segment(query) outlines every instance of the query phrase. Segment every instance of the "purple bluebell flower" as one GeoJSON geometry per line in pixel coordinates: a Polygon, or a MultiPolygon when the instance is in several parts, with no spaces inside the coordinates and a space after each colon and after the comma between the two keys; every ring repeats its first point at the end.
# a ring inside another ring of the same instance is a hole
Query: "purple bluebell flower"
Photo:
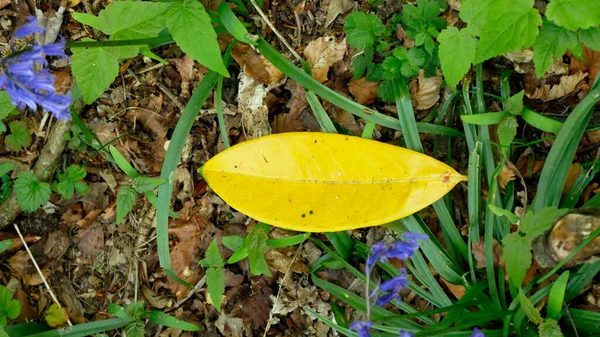
{"type": "Polygon", "coordinates": [[[406,277],[406,269],[402,268],[399,275],[387,281],[383,282],[378,289],[388,293],[378,298],[377,305],[382,306],[386,305],[394,299],[400,299],[399,292],[404,288],[409,286],[409,281],[406,277]]]}
{"type": "MultiPolygon", "coordinates": [[[[72,102],[70,93],[63,95],[57,93],[54,85],[55,79],[48,68],[48,62],[45,56],[57,56],[63,58],[68,58],[64,51],[66,41],[62,38],[59,42],[42,46],[32,43],[24,49],[16,51],[12,39],[10,45],[12,54],[0,60],[0,90],[5,90],[11,98],[11,103],[22,109],[28,107],[35,111],[39,105],[46,111],[50,112],[58,119],[70,119],[69,108],[72,102]]],[[[39,27],[37,19],[32,16],[28,16],[28,23],[20,27],[15,33],[15,37],[22,38],[35,33],[40,33],[45,30],[39,27]]]]}
{"type": "Polygon", "coordinates": [[[415,335],[415,334],[409,331],[401,330],[399,332],[399,336],[397,337],[414,337],[415,335]]]}
{"type": "Polygon", "coordinates": [[[420,247],[416,240],[425,240],[429,237],[424,234],[407,232],[403,234],[403,237],[407,239],[406,241],[399,241],[391,245],[386,245],[381,242],[378,242],[371,247],[371,253],[367,261],[367,275],[377,262],[385,262],[389,259],[394,258],[401,260],[405,260],[413,256],[415,251],[420,247]]]}
{"type": "Polygon", "coordinates": [[[475,326],[473,333],[470,337],[485,337],[485,335],[481,330],[476,327],[475,326]]]}
{"type": "Polygon", "coordinates": [[[367,320],[368,321],[356,321],[351,323],[349,328],[357,333],[359,337],[370,337],[369,329],[371,328],[372,324],[372,322],[367,320]]]}
{"type": "Polygon", "coordinates": [[[406,232],[402,234],[403,237],[410,240],[426,240],[429,238],[428,235],[419,233],[410,232],[406,232]]]}

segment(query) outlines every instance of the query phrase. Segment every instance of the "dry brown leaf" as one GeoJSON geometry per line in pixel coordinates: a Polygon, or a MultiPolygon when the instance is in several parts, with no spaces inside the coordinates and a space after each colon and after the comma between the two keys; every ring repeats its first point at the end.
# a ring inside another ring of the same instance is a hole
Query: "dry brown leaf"
{"type": "Polygon", "coordinates": [[[527,49],[523,49],[518,51],[510,53],[505,54],[504,57],[505,57],[512,62],[516,72],[523,74],[527,73],[528,71],[533,70],[533,51],[527,49]]]}
{"type": "Polygon", "coordinates": [[[161,146],[166,142],[166,136],[168,131],[166,118],[159,114],[155,112],[146,109],[138,108],[131,108],[130,112],[126,116],[132,123],[137,122],[141,122],[144,128],[152,134],[154,138],[155,142],[161,146]]]}
{"type": "MultiPolygon", "coordinates": [[[[32,286],[36,286],[42,284],[43,282],[42,278],[38,273],[30,259],[29,254],[25,251],[21,250],[16,253],[8,260],[11,268],[16,276],[21,278],[24,284],[32,286]]],[[[47,278],[50,274],[50,267],[47,265],[40,266],[43,276],[47,278]]]]}
{"type": "MultiPolygon", "coordinates": [[[[473,255],[477,263],[476,266],[478,268],[482,268],[486,266],[485,248],[483,239],[479,241],[481,242],[473,243],[472,246],[473,255]]],[[[504,263],[501,256],[502,248],[496,239],[493,239],[493,264],[496,266],[500,265],[504,265],[504,263]]]]}
{"type": "Polygon", "coordinates": [[[282,113],[275,116],[273,122],[273,133],[281,133],[292,132],[303,131],[304,129],[302,122],[289,113],[282,113]]]}
{"type": "Polygon", "coordinates": [[[337,17],[344,14],[349,11],[354,7],[354,3],[349,0],[330,0],[329,5],[327,9],[327,14],[325,23],[325,27],[330,26],[337,17]]]}
{"type": "Polygon", "coordinates": [[[501,172],[498,177],[498,182],[501,188],[503,189],[505,188],[507,183],[511,181],[515,180],[515,172],[512,170],[505,164],[501,172]]]}
{"type": "Polygon", "coordinates": [[[570,71],[574,73],[575,72],[587,72],[589,75],[590,83],[593,83],[595,79],[600,71],[600,51],[596,51],[583,45],[583,56],[585,61],[580,60],[571,54],[567,54],[570,56],[570,71]]]}
{"type": "Polygon", "coordinates": [[[55,77],[55,81],[54,85],[58,94],[66,94],[71,88],[71,74],[69,69],[64,69],[66,70],[54,71],[52,72],[55,77]]]}
{"type": "Polygon", "coordinates": [[[563,196],[568,192],[575,182],[579,176],[583,171],[583,168],[581,164],[577,162],[574,162],[570,167],[562,193],[564,195],[563,196]]]}
{"type": "Polygon", "coordinates": [[[44,252],[48,258],[52,259],[56,259],[63,255],[71,245],[71,241],[68,235],[62,231],[58,230],[49,234],[48,238],[44,246],[44,252]]]}
{"type": "Polygon", "coordinates": [[[539,99],[543,101],[548,101],[563,97],[568,95],[578,90],[581,81],[589,74],[581,72],[578,72],[572,75],[564,76],[560,77],[560,83],[555,85],[542,84],[541,87],[535,88],[535,92],[531,93],[526,92],[526,95],[531,99],[539,99]]]}
{"type": "Polygon", "coordinates": [[[77,241],[77,245],[80,250],[84,253],[90,256],[96,256],[104,252],[105,246],[104,227],[98,223],[94,223],[90,228],[79,231],[77,241]]]}
{"type": "Polygon", "coordinates": [[[247,139],[254,139],[269,134],[271,129],[268,118],[269,111],[268,104],[268,97],[269,91],[281,84],[281,82],[273,83],[269,85],[265,85],[258,80],[248,75],[245,71],[241,71],[240,76],[238,95],[238,111],[242,116],[242,126],[247,139]]]}
{"type": "MultiPolygon", "coordinates": [[[[197,263],[199,259],[199,249],[197,249],[198,240],[191,239],[180,242],[173,247],[170,254],[172,265],[172,269],[177,276],[186,282],[193,284],[197,283],[201,278],[200,270],[197,263]]],[[[184,285],[182,285],[169,278],[168,285],[178,299],[184,298],[191,289],[184,285]]]]}
{"type": "Polygon", "coordinates": [[[346,38],[339,42],[336,42],[334,38],[328,36],[324,36],[310,42],[306,47],[303,52],[306,57],[307,62],[311,65],[312,71],[312,76],[321,83],[327,80],[327,75],[330,67],[335,63],[342,60],[346,54],[347,48],[346,38]]]}
{"type": "Polygon", "coordinates": [[[532,164],[529,157],[520,157],[517,162],[516,165],[523,178],[527,178],[539,172],[543,167],[545,161],[541,160],[534,160],[532,164]]]}
{"type": "Polygon", "coordinates": [[[381,82],[372,82],[368,80],[364,77],[359,79],[351,79],[349,86],[349,90],[356,99],[359,104],[365,105],[369,105],[375,103],[377,96],[377,90],[381,82]]]}
{"type": "Polygon", "coordinates": [[[335,107],[333,111],[332,117],[334,121],[335,121],[353,133],[359,135],[362,133],[362,129],[360,125],[356,121],[355,117],[349,112],[345,110],[335,107]]]}
{"type": "Polygon", "coordinates": [[[194,60],[187,55],[182,56],[184,57],[173,59],[169,59],[168,61],[174,64],[178,71],[180,75],[182,80],[181,87],[181,95],[186,98],[189,97],[189,87],[190,83],[194,78],[195,73],[194,68],[194,60]]]}
{"type": "Polygon", "coordinates": [[[416,110],[423,110],[428,109],[435,105],[439,101],[440,95],[440,88],[442,81],[442,76],[439,74],[429,78],[424,78],[424,70],[420,69],[417,81],[413,80],[410,84],[411,98],[416,101],[416,110]]]}
{"type": "Polygon", "coordinates": [[[244,71],[249,76],[259,81],[264,84],[269,84],[277,82],[283,78],[283,73],[263,57],[265,56],[259,54],[247,44],[237,43],[233,49],[231,55],[244,71]]]}
{"type": "Polygon", "coordinates": [[[466,289],[464,285],[456,285],[449,282],[443,278],[440,277],[441,281],[445,284],[450,291],[455,297],[456,299],[460,300],[464,295],[466,291],[466,289]]]}
{"type": "Polygon", "coordinates": [[[285,84],[285,88],[291,92],[291,99],[288,101],[287,106],[289,109],[289,114],[290,114],[297,118],[301,114],[304,109],[308,107],[308,102],[306,98],[306,94],[304,88],[295,81],[291,79],[288,79],[285,84]]]}

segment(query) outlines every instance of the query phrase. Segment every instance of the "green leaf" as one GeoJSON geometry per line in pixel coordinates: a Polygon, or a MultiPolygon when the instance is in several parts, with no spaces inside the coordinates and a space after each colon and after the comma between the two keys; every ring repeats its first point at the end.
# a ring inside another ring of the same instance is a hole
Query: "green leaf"
{"type": "Polygon", "coordinates": [[[474,36],[479,36],[484,27],[488,21],[488,16],[491,11],[491,8],[496,0],[462,0],[461,5],[459,16],[463,22],[469,23],[468,24],[466,29],[474,36]]]}
{"type": "Polygon", "coordinates": [[[229,249],[235,252],[236,251],[240,249],[244,244],[245,240],[243,237],[235,235],[230,235],[232,236],[223,236],[222,239],[222,244],[229,249]]]}
{"type": "MultiPolygon", "coordinates": [[[[118,59],[114,56],[105,48],[71,48],[72,53],[71,60],[72,71],[77,81],[77,85],[80,87],[85,104],[91,104],[107,90],[118,74],[119,68],[118,59]]],[[[121,2],[113,2],[112,4],[121,2]]]]}
{"type": "Polygon", "coordinates": [[[520,115],[522,113],[523,109],[523,100],[525,92],[523,90],[518,93],[508,98],[506,102],[507,110],[511,113],[516,115],[520,115]]]}
{"type": "Polygon", "coordinates": [[[5,175],[11,171],[17,166],[16,164],[11,162],[6,162],[8,163],[1,164],[0,167],[0,177],[5,175]]]}
{"type": "Polygon", "coordinates": [[[153,323],[186,331],[199,331],[200,327],[194,324],[186,322],[177,318],[157,310],[152,310],[150,314],[150,319],[153,323]]]}
{"type": "Polygon", "coordinates": [[[532,237],[528,235],[524,236],[519,235],[519,233],[510,233],[505,236],[502,241],[502,256],[506,265],[506,270],[509,275],[510,280],[515,287],[520,288],[526,273],[532,262],[532,256],[531,251],[532,237]]]}
{"type": "Polygon", "coordinates": [[[585,30],[579,30],[578,32],[579,40],[588,47],[597,51],[600,51],[600,27],[592,27],[585,30]]]}
{"type": "Polygon", "coordinates": [[[14,241],[13,239],[9,239],[1,241],[0,242],[0,253],[1,253],[9,249],[12,245],[14,241]]]}
{"type": "Polygon", "coordinates": [[[499,0],[494,2],[494,4],[491,9],[492,14],[489,18],[482,31],[475,57],[475,63],[479,63],[496,56],[526,48],[532,45],[535,41],[538,32],[538,28],[542,23],[542,19],[537,9],[533,9],[533,0],[499,0]]]}
{"type": "Polygon", "coordinates": [[[541,323],[538,327],[539,337],[562,337],[564,336],[559,325],[557,321],[553,319],[546,319],[545,321],[541,323]]]}
{"type": "Polygon", "coordinates": [[[457,85],[464,76],[469,70],[474,59],[477,45],[477,39],[470,34],[467,30],[459,30],[455,27],[449,27],[440,33],[437,39],[440,44],[439,49],[439,54],[442,71],[447,82],[451,87],[455,89],[457,85]]]}
{"type": "Polygon", "coordinates": [[[167,13],[167,26],[171,34],[179,47],[192,58],[196,60],[203,65],[229,78],[229,74],[222,60],[216,34],[212,26],[210,18],[201,3],[196,0],[184,0],[183,3],[174,3],[167,13]]]}
{"type": "Polygon", "coordinates": [[[157,178],[145,177],[141,176],[132,179],[132,184],[135,190],[140,193],[151,192],[155,189],[160,185],[166,181],[164,178],[157,178]]]}
{"type": "Polygon", "coordinates": [[[31,172],[24,172],[18,176],[14,184],[14,190],[17,196],[17,200],[20,207],[27,212],[32,212],[37,210],[41,206],[48,202],[50,197],[51,191],[50,187],[48,183],[38,181],[34,174],[31,172]]]}
{"type": "Polygon", "coordinates": [[[395,101],[394,86],[393,88],[394,82],[393,80],[384,80],[377,89],[377,96],[385,102],[388,103],[392,103],[395,101]]]}
{"type": "Polygon", "coordinates": [[[144,310],[144,301],[138,301],[130,304],[125,307],[125,312],[127,316],[134,320],[141,320],[145,318],[148,314],[148,312],[144,310]]]}
{"type": "Polygon", "coordinates": [[[540,210],[534,213],[533,211],[529,211],[524,215],[519,224],[519,230],[524,233],[528,234],[534,238],[544,233],[549,230],[552,226],[556,219],[566,214],[570,210],[566,209],[558,209],[555,207],[549,207],[540,210]]]}
{"type": "Polygon", "coordinates": [[[21,149],[30,145],[31,141],[31,135],[28,126],[26,122],[21,120],[9,122],[9,128],[11,133],[5,137],[5,144],[8,149],[15,152],[21,151],[21,149]]]}
{"type": "Polygon", "coordinates": [[[116,223],[117,225],[121,223],[125,217],[131,210],[137,199],[137,193],[132,187],[128,186],[124,186],[118,191],[117,197],[116,204],[117,202],[116,211],[116,223]]]}
{"type": "Polygon", "coordinates": [[[13,295],[11,291],[7,288],[1,285],[0,286],[0,326],[6,326],[7,322],[7,319],[16,319],[19,315],[21,311],[21,306],[19,301],[12,299],[13,295]]]}
{"type": "Polygon", "coordinates": [[[15,107],[11,102],[11,98],[7,92],[5,91],[0,91],[0,134],[6,131],[6,127],[5,125],[1,120],[7,117],[7,116],[15,111],[15,107]]]}
{"type": "Polygon", "coordinates": [[[214,238],[206,251],[205,258],[201,260],[201,264],[205,267],[209,267],[220,268],[224,267],[224,261],[219,251],[217,242],[214,238]]]}
{"type": "Polygon", "coordinates": [[[98,19],[98,17],[93,15],[84,13],[75,12],[71,14],[75,20],[79,22],[89,26],[93,28],[101,30],[101,25],[98,19]]]}
{"type": "Polygon", "coordinates": [[[533,304],[525,295],[522,290],[523,289],[519,289],[519,293],[518,296],[521,307],[531,322],[532,322],[537,325],[542,323],[544,321],[543,320],[539,311],[535,308],[533,304]]]}
{"type": "Polygon", "coordinates": [[[548,5],[545,13],[547,18],[555,22],[559,25],[571,30],[583,29],[587,29],[593,26],[600,25],[600,7],[597,1],[593,0],[552,0],[548,5]]]}
{"type": "Polygon", "coordinates": [[[265,258],[267,246],[266,241],[268,237],[269,230],[269,226],[264,224],[259,224],[250,231],[247,237],[248,243],[248,258],[250,266],[250,274],[257,275],[263,274],[271,277],[271,273],[265,258]]]}
{"type": "Polygon", "coordinates": [[[511,223],[518,223],[520,218],[516,215],[508,210],[506,210],[497,206],[490,204],[488,204],[488,206],[493,213],[498,217],[505,216],[508,218],[511,223]]]}
{"type": "Polygon", "coordinates": [[[565,292],[570,273],[568,270],[561,274],[560,276],[552,285],[548,298],[547,313],[547,318],[552,319],[559,319],[561,310],[563,305],[563,301],[565,296],[565,292]]]}
{"type": "Polygon", "coordinates": [[[347,42],[352,47],[360,49],[365,49],[368,47],[374,46],[378,37],[384,33],[386,28],[375,14],[357,11],[349,14],[345,19],[344,30],[347,35],[347,42]]]}
{"type": "Polygon", "coordinates": [[[81,167],[77,165],[70,165],[64,173],[58,173],[58,181],[59,181],[56,185],[55,191],[61,195],[64,199],[70,199],[73,195],[77,188],[78,193],[83,193],[89,189],[89,186],[86,184],[79,181],[84,179],[86,175],[86,171],[81,167]]]}
{"type": "Polygon", "coordinates": [[[59,307],[57,304],[53,303],[47,310],[45,314],[45,319],[48,325],[55,328],[64,324],[65,324],[68,319],[68,315],[64,307],[59,307]]]}
{"type": "Polygon", "coordinates": [[[517,129],[518,124],[516,118],[512,117],[506,117],[499,123],[497,131],[500,145],[502,153],[506,156],[510,146],[516,135],[517,129]]]}
{"type": "Polygon", "coordinates": [[[482,113],[471,115],[460,115],[462,121],[469,124],[484,125],[491,125],[500,123],[500,122],[511,114],[506,111],[499,112],[482,113]]]}
{"type": "Polygon", "coordinates": [[[141,321],[134,321],[126,326],[124,330],[127,337],[144,337],[146,336],[145,327],[145,323],[141,321]]]}
{"type": "Polygon", "coordinates": [[[567,29],[559,26],[548,20],[545,20],[539,34],[533,46],[534,50],[533,60],[535,65],[536,74],[538,78],[542,77],[547,69],[552,65],[557,58],[563,56],[567,50],[578,46],[579,42],[579,38],[576,32],[567,29]]]}
{"type": "Polygon", "coordinates": [[[224,277],[224,273],[223,268],[211,268],[206,269],[206,280],[208,291],[212,300],[212,302],[216,309],[220,312],[221,308],[221,302],[225,289],[224,277]]]}

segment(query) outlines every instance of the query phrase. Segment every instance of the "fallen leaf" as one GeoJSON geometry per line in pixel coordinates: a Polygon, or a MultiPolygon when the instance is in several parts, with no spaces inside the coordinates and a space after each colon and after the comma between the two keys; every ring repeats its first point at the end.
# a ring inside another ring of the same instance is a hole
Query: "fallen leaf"
{"type": "Polygon", "coordinates": [[[105,251],[105,246],[104,227],[102,224],[95,222],[90,228],[84,229],[79,231],[77,235],[77,245],[80,250],[84,253],[90,256],[97,256],[105,251]]]}
{"type": "MultiPolygon", "coordinates": [[[[18,251],[8,260],[11,267],[13,271],[16,276],[21,278],[24,284],[32,286],[36,286],[42,284],[43,282],[42,278],[38,273],[30,259],[29,254],[25,251],[18,251]]],[[[50,269],[48,265],[40,266],[43,276],[47,278],[50,274],[50,269]]]]}
{"type": "Polygon", "coordinates": [[[534,69],[533,62],[533,51],[528,49],[523,49],[518,51],[510,53],[505,54],[504,57],[505,57],[512,62],[516,72],[523,74],[534,69]]]}
{"type": "Polygon", "coordinates": [[[174,64],[178,71],[180,75],[182,80],[181,85],[181,95],[184,97],[189,98],[189,89],[190,83],[194,78],[196,72],[194,69],[194,60],[190,57],[188,55],[184,55],[184,56],[180,58],[170,59],[168,61],[174,64]]]}
{"type": "Polygon", "coordinates": [[[597,76],[600,71],[600,51],[596,51],[582,44],[583,50],[583,56],[586,61],[583,61],[574,56],[569,52],[567,53],[570,57],[570,64],[569,68],[572,73],[579,72],[587,72],[589,75],[590,83],[594,82],[597,76]]]}
{"type": "Polygon", "coordinates": [[[358,135],[362,134],[362,127],[358,123],[354,115],[349,112],[338,107],[334,105],[333,112],[331,115],[332,119],[354,134],[358,135]]]}
{"type": "Polygon", "coordinates": [[[351,10],[354,6],[353,2],[349,0],[330,0],[329,3],[325,24],[326,28],[331,25],[336,18],[340,15],[344,14],[351,10]]]}
{"type": "MultiPolygon", "coordinates": [[[[197,240],[189,239],[177,243],[171,250],[170,255],[172,263],[172,268],[175,274],[184,281],[193,285],[201,279],[201,272],[197,263],[200,257],[197,245],[197,240]]],[[[191,289],[184,285],[182,285],[169,278],[168,285],[178,299],[184,298],[191,289]]]]}
{"type": "Polygon", "coordinates": [[[71,241],[68,235],[62,231],[58,230],[49,234],[48,238],[44,246],[44,252],[49,259],[56,259],[63,255],[71,245],[71,241]]]}
{"type": "Polygon", "coordinates": [[[45,314],[45,319],[49,326],[55,328],[65,324],[68,319],[68,315],[64,307],[60,307],[56,304],[52,304],[48,309],[45,314]]]}
{"type": "Polygon", "coordinates": [[[411,81],[410,86],[411,98],[416,101],[416,110],[423,110],[428,109],[435,105],[439,101],[440,95],[440,87],[443,80],[441,75],[439,74],[435,76],[427,78],[424,77],[424,71],[422,68],[419,72],[418,79],[411,81]]]}
{"type": "Polygon", "coordinates": [[[141,122],[144,128],[152,134],[155,142],[161,146],[166,142],[166,136],[168,131],[166,118],[156,112],[145,109],[135,107],[130,109],[128,114],[126,114],[126,118],[133,123],[137,122],[141,122]]]}
{"type": "Polygon", "coordinates": [[[560,83],[555,85],[542,84],[541,87],[537,87],[533,93],[527,92],[526,90],[526,95],[531,99],[539,99],[545,102],[566,96],[578,90],[579,86],[582,81],[589,74],[581,72],[578,72],[572,75],[564,76],[560,77],[560,83]]]}
{"type": "Polygon", "coordinates": [[[566,195],[576,181],[577,179],[583,171],[583,168],[581,164],[577,162],[571,164],[562,193],[564,197],[564,195],[566,195]]]}
{"type": "Polygon", "coordinates": [[[284,74],[267,60],[248,45],[238,42],[232,50],[231,55],[243,70],[245,74],[267,85],[277,82],[283,78],[284,74]]]}
{"type": "Polygon", "coordinates": [[[329,68],[336,62],[343,60],[348,47],[345,39],[337,43],[333,37],[325,36],[310,42],[306,47],[302,53],[306,56],[306,60],[311,66],[313,78],[322,83],[326,81],[329,68]]]}
{"type": "Polygon", "coordinates": [[[271,127],[269,123],[268,116],[269,111],[267,103],[267,96],[270,90],[279,85],[279,83],[273,83],[266,85],[247,74],[246,71],[241,71],[240,76],[238,95],[238,111],[242,116],[242,126],[247,139],[253,139],[270,134],[271,127]]]}
{"type": "Polygon", "coordinates": [[[498,177],[498,182],[500,186],[502,189],[506,188],[507,183],[511,181],[515,180],[515,172],[512,170],[506,165],[504,165],[501,172],[498,177]]]}
{"type": "Polygon", "coordinates": [[[464,285],[456,285],[449,282],[443,278],[440,277],[441,280],[455,297],[456,299],[460,300],[464,295],[466,291],[466,289],[464,285]]]}
{"type": "Polygon", "coordinates": [[[292,132],[303,131],[304,129],[302,122],[289,113],[280,113],[275,116],[273,120],[273,133],[277,134],[278,133],[292,132]]]}
{"type": "Polygon", "coordinates": [[[269,293],[264,293],[263,291],[259,291],[249,297],[243,301],[242,306],[242,311],[244,314],[243,321],[250,323],[255,331],[265,327],[267,323],[269,317],[269,313],[271,309],[271,302],[269,297],[269,293]]]}
{"type": "Polygon", "coordinates": [[[377,96],[377,90],[381,82],[372,82],[368,80],[364,77],[359,79],[352,79],[349,84],[349,89],[350,93],[354,96],[359,104],[365,105],[369,105],[375,103],[377,96]]]}
{"type": "Polygon", "coordinates": [[[54,85],[56,89],[57,94],[61,94],[63,95],[67,93],[71,88],[71,74],[69,69],[65,69],[65,70],[56,71],[52,72],[55,77],[55,81],[54,85]]]}
{"type": "Polygon", "coordinates": [[[285,84],[285,88],[291,92],[291,99],[288,101],[287,106],[289,109],[289,113],[296,118],[302,113],[302,111],[308,107],[308,103],[305,92],[304,88],[295,81],[291,79],[288,79],[285,84]]]}
{"type": "MultiPolygon", "coordinates": [[[[477,263],[476,266],[478,268],[483,268],[487,265],[486,261],[484,241],[483,242],[483,238],[480,242],[472,243],[472,247],[473,255],[477,263]]],[[[504,265],[501,254],[503,249],[496,239],[493,239],[493,262],[494,266],[504,265]]]]}

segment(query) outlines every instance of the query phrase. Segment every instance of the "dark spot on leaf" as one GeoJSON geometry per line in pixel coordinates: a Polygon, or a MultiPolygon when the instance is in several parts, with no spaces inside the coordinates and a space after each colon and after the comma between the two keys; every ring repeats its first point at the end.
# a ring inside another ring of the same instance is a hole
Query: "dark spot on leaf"
{"type": "Polygon", "coordinates": [[[312,209],[311,211],[310,209],[309,214],[312,215],[313,213],[312,209]]]}
{"type": "Polygon", "coordinates": [[[300,216],[303,218],[307,217],[306,216],[306,214],[304,213],[300,216]]]}

